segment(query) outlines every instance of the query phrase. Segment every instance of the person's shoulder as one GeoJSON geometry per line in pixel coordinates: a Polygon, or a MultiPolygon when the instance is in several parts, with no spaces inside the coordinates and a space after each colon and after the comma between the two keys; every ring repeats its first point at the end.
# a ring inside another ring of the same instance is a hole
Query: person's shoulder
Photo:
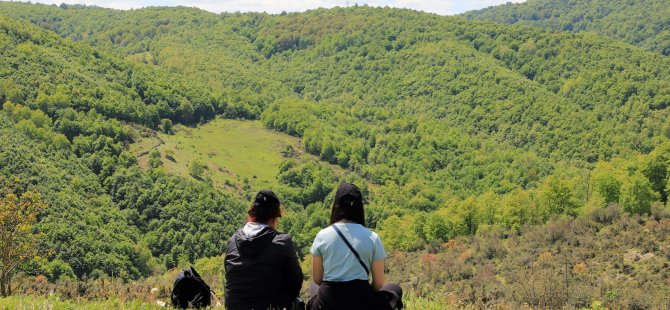
{"type": "Polygon", "coordinates": [[[273,238],[273,242],[278,243],[286,243],[291,242],[292,244],[292,237],[291,235],[287,233],[284,233],[277,231],[274,237],[273,238]]]}
{"type": "Polygon", "coordinates": [[[322,229],[318,232],[316,236],[317,238],[326,236],[330,235],[335,231],[329,226],[322,229]]]}
{"type": "Polygon", "coordinates": [[[371,232],[371,239],[375,242],[381,242],[381,238],[380,237],[376,232],[372,231],[371,232]]]}
{"type": "Polygon", "coordinates": [[[276,232],[276,235],[273,237],[272,242],[275,246],[279,246],[279,247],[292,249],[295,248],[295,244],[292,240],[292,236],[286,233],[276,232]]]}
{"type": "Polygon", "coordinates": [[[359,230],[361,233],[365,235],[370,237],[373,241],[378,240],[380,239],[378,234],[377,233],[362,225],[357,225],[360,227],[359,230]]]}
{"type": "Polygon", "coordinates": [[[351,224],[351,228],[349,229],[355,230],[361,233],[369,235],[375,235],[377,234],[365,226],[360,224],[351,224]]]}
{"type": "Polygon", "coordinates": [[[242,234],[242,228],[241,228],[237,230],[229,237],[228,242],[229,246],[231,244],[235,244],[236,236],[242,234]]]}
{"type": "Polygon", "coordinates": [[[238,254],[237,246],[236,241],[236,237],[237,235],[242,233],[242,229],[238,229],[228,240],[226,250],[226,256],[230,255],[231,254],[238,254]]]}

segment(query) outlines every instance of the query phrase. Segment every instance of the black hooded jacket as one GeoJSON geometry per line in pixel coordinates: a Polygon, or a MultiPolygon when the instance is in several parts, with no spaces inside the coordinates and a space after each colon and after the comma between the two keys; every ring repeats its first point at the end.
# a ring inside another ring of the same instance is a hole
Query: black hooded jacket
{"type": "Polygon", "coordinates": [[[241,228],[229,239],[225,260],[226,277],[225,292],[225,304],[227,309],[232,310],[245,309],[290,309],[294,300],[299,294],[303,280],[303,275],[299,265],[295,247],[289,235],[280,233],[270,227],[266,226],[248,238],[241,228]]]}

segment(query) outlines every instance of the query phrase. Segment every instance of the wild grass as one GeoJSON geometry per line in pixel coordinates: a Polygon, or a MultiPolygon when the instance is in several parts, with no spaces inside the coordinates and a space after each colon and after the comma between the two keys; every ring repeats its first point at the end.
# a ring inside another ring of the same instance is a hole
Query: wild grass
{"type": "Polygon", "coordinates": [[[162,307],[150,304],[137,300],[124,302],[117,299],[112,299],[103,301],[69,300],[65,300],[55,295],[47,297],[35,296],[12,296],[4,298],[0,298],[0,310],[40,310],[44,309],[57,310],[86,309],[96,310],[119,309],[135,309],[140,310],[157,309],[161,309],[162,307]]]}
{"type": "MultiPolygon", "coordinates": [[[[168,306],[164,307],[157,304],[138,300],[126,301],[122,301],[118,299],[111,299],[103,301],[71,300],[65,300],[55,295],[47,297],[37,296],[12,296],[4,298],[0,298],[0,310],[40,310],[44,309],[57,310],[85,309],[98,310],[116,309],[139,310],[161,309],[172,308],[168,306]]],[[[438,310],[457,309],[448,307],[442,302],[424,298],[414,297],[409,297],[405,302],[405,309],[410,310],[438,310]]],[[[225,307],[212,307],[212,309],[225,309],[225,307]]]]}

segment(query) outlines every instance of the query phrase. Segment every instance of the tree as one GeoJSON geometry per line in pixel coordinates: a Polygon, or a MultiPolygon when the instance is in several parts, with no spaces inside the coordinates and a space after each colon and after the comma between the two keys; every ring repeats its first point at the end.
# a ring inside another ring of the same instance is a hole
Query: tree
{"type": "Polygon", "coordinates": [[[448,240],[451,237],[449,233],[449,228],[441,217],[433,214],[434,215],[427,216],[423,231],[427,242],[436,242],[448,240]]]}
{"type": "Polygon", "coordinates": [[[171,120],[169,119],[162,119],[161,121],[160,130],[167,134],[172,134],[173,132],[173,124],[171,120]]]}
{"type": "Polygon", "coordinates": [[[658,194],[653,190],[651,182],[646,177],[640,173],[636,173],[627,180],[622,186],[620,202],[625,211],[632,213],[643,214],[649,214],[651,211],[651,204],[658,199],[658,194]]]}
{"type": "Polygon", "coordinates": [[[194,109],[192,104],[186,99],[182,99],[179,104],[178,111],[181,122],[182,121],[186,123],[189,123],[193,121],[194,113],[194,109]]]}
{"type": "Polygon", "coordinates": [[[542,195],[550,216],[560,214],[565,214],[573,216],[577,216],[577,209],[579,208],[579,204],[574,197],[573,193],[566,181],[552,177],[548,180],[542,195]]]}
{"type": "Polygon", "coordinates": [[[2,265],[0,268],[0,294],[2,297],[11,295],[11,278],[14,272],[21,264],[34,257],[37,253],[37,249],[36,244],[41,234],[34,232],[34,227],[39,213],[47,207],[42,201],[39,194],[32,192],[27,192],[19,196],[6,186],[0,194],[0,238],[0,261],[2,265]]]}
{"type": "Polygon", "coordinates": [[[593,172],[593,181],[595,190],[603,197],[605,205],[612,203],[618,203],[620,196],[622,182],[618,176],[616,170],[608,163],[602,162],[597,164],[593,172]]]}
{"type": "Polygon", "coordinates": [[[160,167],[164,164],[161,160],[161,155],[159,151],[155,149],[149,153],[149,159],[148,164],[150,168],[155,169],[160,167]]]}
{"type": "Polygon", "coordinates": [[[658,146],[649,156],[642,170],[641,171],[644,176],[649,180],[653,190],[660,194],[660,198],[662,202],[667,202],[667,196],[665,192],[666,183],[668,182],[668,171],[670,168],[670,143],[665,143],[658,146]]]}
{"type": "Polygon", "coordinates": [[[191,164],[189,168],[189,172],[191,176],[197,179],[201,179],[203,174],[205,170],[205,166],[198,160],[196,159],[191,162],[191,164]]]}

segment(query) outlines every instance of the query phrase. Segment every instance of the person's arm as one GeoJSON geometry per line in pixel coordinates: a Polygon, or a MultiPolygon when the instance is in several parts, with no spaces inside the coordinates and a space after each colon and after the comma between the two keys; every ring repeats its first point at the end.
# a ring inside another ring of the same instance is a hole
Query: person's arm
{"type": "Polygon", "coordinates": [[[377,291],[381,289],[384,285],[385,280],[384,277],[384,260],[383,259],[379,260],[373,261],[371,271],[372,269],[372,284],[374,291],[377,291]]]}
{"type": "MultiPolygon", "coordinates": [[[[312,256],[313,261],[312,264],[312,278],[314,283],[318,285],[321,285],[323,280],[324,269],[323,264],[323,258],[320,256],[312,256]]],[[[382,271],[383,273],[383,269],[382,267],[382,271]]]]}
{"type": "Polygon", "coordinates": [[[286,253],[286,263],[284,271],[285,278],[287,282],[290,294],[295,297],[299,296],[300,290],[302,286],[303,278],[303,274],[300,266],[298,260],[296,253],[296,248],[290,236],[286,235],[285,239],[283,241],[283,245],[285,249],[286,253]]]}
{"type": "Polygon", "coordinates": [[[379,235],[374,234],[375,238],[375,246],[373,252],[373,259],[371,268],[372,278],[372,285],[374,290],[376,291],[380,290],[383,286],[385,281],[384,276],[384,261],[387,256],[382,243],[378,236],[379,235]]]}

